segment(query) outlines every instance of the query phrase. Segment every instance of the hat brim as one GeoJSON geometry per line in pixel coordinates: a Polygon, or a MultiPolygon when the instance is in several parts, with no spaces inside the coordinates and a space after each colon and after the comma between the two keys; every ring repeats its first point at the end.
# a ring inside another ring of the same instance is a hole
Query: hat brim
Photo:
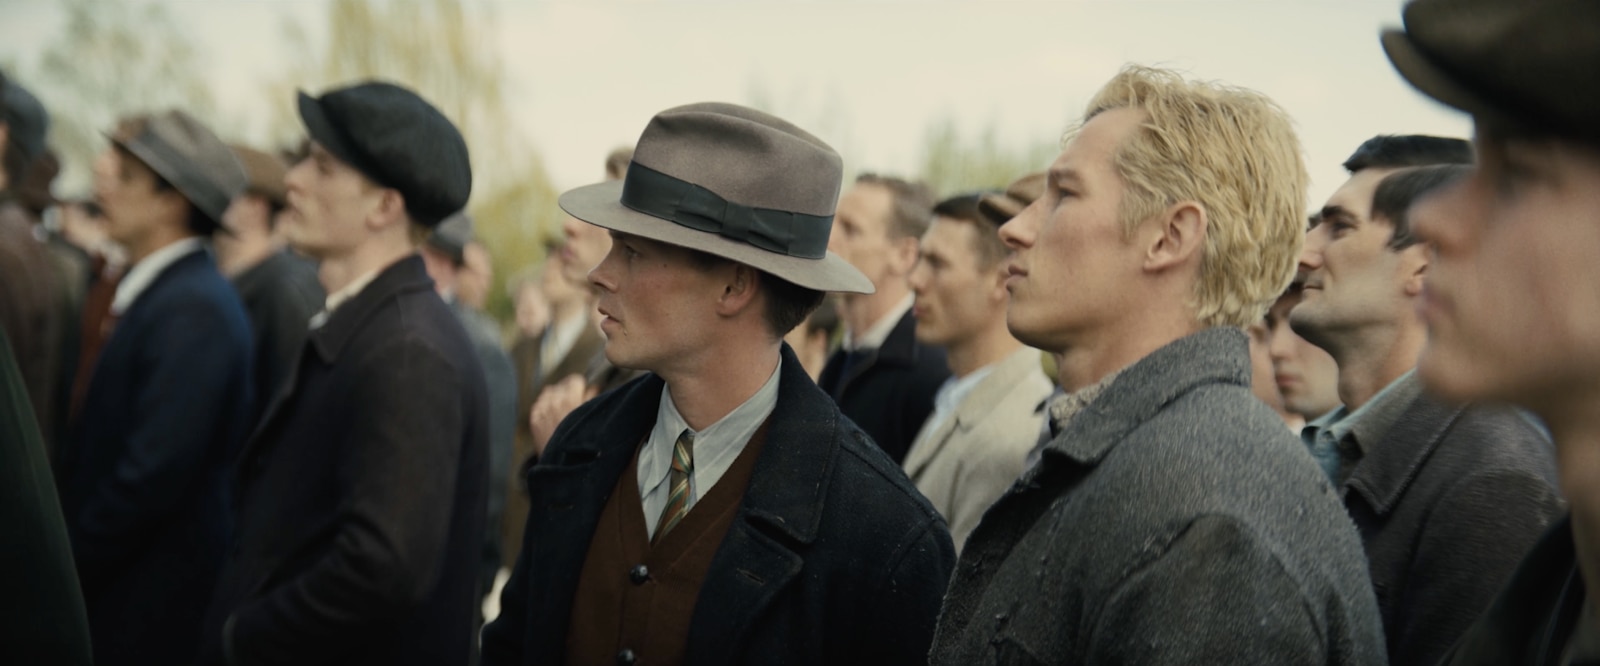
{"type": "Polygon", "coordinates": [[[340,160],[354,168],[375,182],[382,183],[378,176],[368,167],[365,162],[349,145],[344,135],[328,117],[317,99],[303,92],[298,92],[297,106],[300,116],[310,138],[340,160]]]}
{"type": "Polygon", "coordinates": [[[163,156],[157,153],[142,143],[135,141],[125,141],[108,132],[102,132],[108,140],[137,157],[149,169],[175,188],[185,199],[205,213],[212,227],[207,231],[207,235],[221,232],[231,236],[236,235],[235,231],[222,222],[228,206],[232,199],[219,210],[208,210],[209,206],[200,203],[205,194],[194,189],[177,165],[171,163],[163,156]]]}
{"type": "Polygon", "coordinates": [[[1004,194],[991,194],[983,194],[979,199],[977,206],[981,214],[985,215],[992,222],[996,224],[1002,224],[1019,214],[1026,207],[1020,205],[1018,201],[1004,194]]]}
{"type": "Polygon", "coordinates": [[[713,233],[696,230],[665,219],[633,210],[620,203],[623,181],[610,181],[573,189],[559,196],[559,205],[566,212],[581,220],[608,229],[682,247],[698,250],[756,268],[800,286],[820,291],[870,294],[876,292],[873,283],[856,268],[830,251],[821,259],[807,259],[772,252],[713,233]]]}
{"type": "Polygon", "coordinates": [[[1474,92],[1445,70],[1437,65],[1415,45],[1403,30],[1389,29],[1381,33],[1381,43],[1390,61],[1403,78],[1419,91],[1439,102],[1495,124],[1516,125],[1513,116],[1489,101],[1486,96],[1474,92]]]}

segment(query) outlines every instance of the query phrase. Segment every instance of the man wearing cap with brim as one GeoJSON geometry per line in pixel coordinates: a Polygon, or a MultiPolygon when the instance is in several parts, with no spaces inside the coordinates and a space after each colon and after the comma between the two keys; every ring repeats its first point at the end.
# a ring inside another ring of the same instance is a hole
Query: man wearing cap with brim
{"type": "Polygon", "coordinates": [[[598,288],[607,358],[621,367],[646,369],[651,373],[584,404],[565,419],[526,479],[532,504],[521,553],[502,598],[502,615],[483,632],[485,665],[576,663],[730,664],[735,663],[925,663],[941,594],[955,557],[944,521],[873,442],[814,384],[781,338],[819,304],[824,291],[870,292],[867,278],[825,248],[842,175],[840,157],[822,141],[779,118],[734,105],[706,102],[663,111],[647,124],[624,180],[582,187],[564,194],[559,202],[571,215],[611,230],[613,249],[588,277],[598,288]]]}
{"type": "MultiPolygon", "coordinates": [[[[1005,492],[1018,476],[1045,420],[1039,404],[1052,393],[1052,384],[1042,371],[1040,350],[1022,345],[1006,328],[1006,249],[997,229],[1012,217],[1003,207],[1021,201],[1018,212],[1031,200],[1014,199],[1007,193],[976,193],[947,198],[934,206],[934,215],[920,241],[918,260],[909,276],[918,342],[943,349],[951,374],[935,394],[934,409],[914,441],[903,464],[906,474],[948,520],[958,552],[989,506],[1005,492]]],[[[1027,176],[1038,184],[1031,193],[1035,199],[1043,182],[1043,172],[1027,176]]]]}
{"type": "Polygon", "coordinates": [[[194,656],[205,605],[225,553],[229,533],[225,489],[230,463],[252,422],[250,326],[237,294],[217,270],[204,241],[214,232],[229,201],[244,187],[244,173],[227,146],[198,121],[180,110],[123,119],[110,135],[112,146],[94,162],[95,196],[106,214],[108,235],[126,249],[131,264],[110,305],[112,331],[93,368],[80,414],[64,451],[60,470],[62,502],[89,617],[95,660],[101,664],[188,663],[194,656]]]}
{"type": "Polygon", "coordinates": [[[1595,378],[1600,376],[1600,226],[1600,89],[1593,85],[1600,58],[1600,4],[1586,1],[1422,0],[1404,8],[1404,30],[1385,30],[1382,45],[1399,73],[1423,93],[1473,115],[1478,164],[1464,183],[1417,202],[1411,212],[1414,234],[1434,249],[1420,309],[1430,331],[1417,371],[1427,389],[1448,400],[1505,402],[1528,408],[1547,424],[1555,442],[1559,486],[1571,509],[1530,551],[1485,614],[1471,627],[1442,664],[1583,664],[1600,662],[1600,617],[1594,608],[1600,592],[1600,394],[1595,378]]]}
{"type": "Polygon", "coordinates": [[[467,246],[474,242],[473,219],[463,211],[450,216],[429,236],[420,249],[428,274],[435,281],[436,289],[465,330],[484,374],[489,408],[489,483],[487,493],[486,530],[481,563],[483,594],[489,594],[502,563],[501,521],[506,507],[515,428],[518,421],[516,376],[509,356],[502,345],[499,326],[489,315],[464,303],[456,291],[465,272],[467,246]]]}
{"type": "Polygon", "coordinates": [[[247,173],[247,188],[232,200],[221,220],[228,233],[219,235],[213,240],[219,268],[235,286],[250,318],[256,347],[254,369],[258,415],[288,376],[302,349],[311,317],[321,309],[326,296],[318,280],[316,264],[289,249],[277,224],[287,203],[283,181],[287,168],[281,158],[249,147],[236,145],[231,147],[247,173]]]}
{"type": "Polygon", "coordinates": [[[292,247],[320,261],[319,278],[328,295],[291,375],[245,446],[237,464],[237,535],[208,615],[200,664],[374,663],[391,664],[469,664],[474,659],[487,476],[487,410],[483,375],[464,330],[436,292],[416,251],[417,241],[466,203],[472,182],[466,144],[452,122],[409,89],[386,83],[362,83],[299,99],[299,112],[311,139],[310,153],[286,175],[288,210],[281,227],[292,247]]]}

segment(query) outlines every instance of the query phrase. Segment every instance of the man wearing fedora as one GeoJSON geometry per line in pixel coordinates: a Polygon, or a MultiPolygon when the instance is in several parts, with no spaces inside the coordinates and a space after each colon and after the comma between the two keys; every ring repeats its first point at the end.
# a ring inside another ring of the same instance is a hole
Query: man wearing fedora
{"type": "Polygon", "coordinates": [[[643,132],[624,180],[588,186],[563,194],[560,205],[576,217],[611,230],[613,248],[588,277],[597,286],[608,359],[650,373],[584,404],[564,420],[527,478],[532,504],[521,553],[502,598],[502,615],[483,632],[485,664],[615,663],[706,664],[755,663],[925,663],[941,593],[955,558],[945,523],[888,458],[814,384],[781,338],[819,304],[824,291],[870,292],[870,280],[825,248],[842,173],[839,155],[811,134],[766,113],[726,104],[704,102],[657,113],[643,132]]]}
{"type": "Polygon", "coordinates": [[[282,387],[303,346],[310,319],[321,308],[325,294],[317,278],[316,265],[288,248],[278,225],[287,201],[283,182],[287,167],[281,158],[249,147],[236,145],[231,147],[247,173],[247,188],[230,203],[221,220],[228,231],[213,240],[219,268],[235,286],[250,318],[256,349],[254,372],[258,416],[282,387]]]}
{"type": "Polygon", "coordinates": [[[93,369],[79,419],[64,450],[60,473],[62,502],[89,617],[95,660],[103,664],[186,663],[194,657],[205,605],[225,552],[229,535],[225,492],[229,463],[252,423],[251,343],[248,320],[236,292],[219,273],[203,241],[217,230],[227,204],[246,185],[243,170],[227,147],[202,124],[181,110],[124,119],[110,135],[112,146],[94,162],[95,196],[105,211],[108,234],[126,249],[131,267],[117,287],[110,309],[112,329],[93,369]]]}
{"type": "Polygon", "coordinates": [[[398,85],[368,82],[299,98],[299,112],[312,142],[309,154],[286,174],[288,210],[282,224],[290,245],[320,261],[319,278],[328,295],[284,391],[273,402],[239,457],[236,480],[237,534],[208,613],[200,662],[207,664],[470,664],[475,657],[480,560],[485,522],[488,434],[485,380],[465,331],[435,291],[416,252],[417,241],[466,203],[472,185],[467,146],[454,125],[423,98],[398,85]]]}
{"type": "Polygon", "coordinates": [[[1129,66],[1098,91],[1051,166],[1043,195],[999,230],[1009,249],[1007,325],[1020,340],[1058,355],[1063,395],[1047,405],[1053,437],[1036,463],[989,509],[966,543],[948,594],[931,659],[936,664],[1035,663],[1149,664],[1384,664],[1383,635],[1359,540],[1324,477],[1273,411],[1252,395],[1249,343],[1241,327],[1257,320],[1290,280],[1303,234],[1306,172],[1288,114],[1257,92],[1185,78],[1168,70],[1129,66]]]}
{"type": "MultiPolygon", "coordinates": [[[[1044,419],[1038,405],[1051,394],[1051,384],[1042,371],[1040,351],[1021,344],[1006,328],[1006,249],[996,230],[1011,217],[993,204],[984,209],[980,202],[992,196],[1001,207],[1013,202],[1009,196],[997,193],[990,195],[970,194],[949,198],[935,205],[934,216],[920,242],[919,258],[908,279],[915,298],[916,337],[920,342],[943,349],[952,375],[937,391],[932,413],[914,442],[903,464],[906,474],[947,519],[958,552],[987,509],[1019,476],[1044,419]]],[[[1035,182],[1042,184],[1042,174],[1036,174],[1035,182]]]]}
{"type": "Polygon", "coordinates": [[[1442,664],[1588,664],[1600,661],[1600,623],[1594,605],[1600,597],[1600,394],[1595,378],[1600,376],[1600,236],[1596,235],[1600,196],[1600,97],[1592,83],[1600,58],[1600,5],[1588,1],[1422,0],[1406,5],[1403,30],[1385,30],[1381,42],[1397,71],[1422,93],[1473,115],[1478,163],[1463,182],[1417,202],[1411,213],[1414,234],[1434,250],[1420,309],[1430,337],[1418,361],[1417,374],[1428,389],[1446,400],[1512,403],[1529,409],[1547,424],[1555,442],[1556,474],[1571,513],[1553,523],[1442,664]]]}

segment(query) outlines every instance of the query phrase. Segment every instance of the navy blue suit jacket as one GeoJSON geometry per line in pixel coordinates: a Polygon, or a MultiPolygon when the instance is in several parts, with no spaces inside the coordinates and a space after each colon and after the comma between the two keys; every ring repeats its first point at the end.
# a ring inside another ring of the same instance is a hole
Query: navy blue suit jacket
{"type": "Polygon", "coordinates": [[[186,254],[165,269],[122,315],[98,360],[61,473],[62,504],[87,607],[96,663],[185,663],[193,657],[201,622],[229,536],[226,490],[228,464],[249,427],[252,403],[251,338],[247,317],[232,286],[218,272],[208,251],[186,254]]]}

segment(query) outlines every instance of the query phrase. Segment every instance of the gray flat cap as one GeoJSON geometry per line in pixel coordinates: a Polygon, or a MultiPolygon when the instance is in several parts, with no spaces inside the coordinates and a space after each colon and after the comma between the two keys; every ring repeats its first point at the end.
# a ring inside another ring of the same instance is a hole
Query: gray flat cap
{"type": "Polygon", "coordinates": [[[199,121],[181,110],[171,110],[142,118],[142,130],[132,136],[113,136],[112,140],[137,157],[168,182],[215,222],[219,222],[232,199],[244,191],[248,181],[243,168],[231,149],[199,121]]]}

